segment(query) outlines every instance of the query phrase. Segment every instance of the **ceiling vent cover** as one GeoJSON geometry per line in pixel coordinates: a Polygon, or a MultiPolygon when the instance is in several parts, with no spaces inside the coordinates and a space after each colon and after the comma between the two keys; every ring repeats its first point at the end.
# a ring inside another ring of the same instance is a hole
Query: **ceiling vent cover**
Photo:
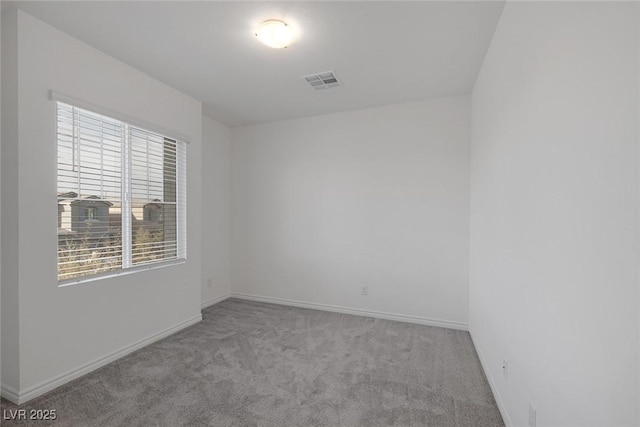
{"type": "Polygon", "coordinates": [[[342,86],[336,75],[333,71],[325,72],[309,75],[303,77],[311,86],[314,90],[324,90],[332,88],[342,86]]]}

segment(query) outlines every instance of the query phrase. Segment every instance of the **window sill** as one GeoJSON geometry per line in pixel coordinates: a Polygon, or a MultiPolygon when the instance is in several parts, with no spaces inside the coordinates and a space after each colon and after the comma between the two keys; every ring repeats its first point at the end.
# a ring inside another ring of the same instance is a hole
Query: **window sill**
{"type": "Polygon", "coordinates": [[[58,282],[58,287],[65,287],[90,282],[111,278],[134,274],[139,272],[162,268],[169,267],[186,263],[186,259],[178,259],[174,260],[168,261],[133,267],[121,270],[114,271],[88,276],[70,279],[66,279],[58,282]]]}

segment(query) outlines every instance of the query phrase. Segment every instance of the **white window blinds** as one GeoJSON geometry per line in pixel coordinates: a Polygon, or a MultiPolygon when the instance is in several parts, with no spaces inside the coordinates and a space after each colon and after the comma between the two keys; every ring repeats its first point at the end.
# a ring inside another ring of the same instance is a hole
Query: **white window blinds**
{"type": "Polygon", "coordinates": [[[58,189],[58,281],[69,281],[135,267],[150,265],[186,258],[186,143],[99,114],[57,101],[58,189]]]}

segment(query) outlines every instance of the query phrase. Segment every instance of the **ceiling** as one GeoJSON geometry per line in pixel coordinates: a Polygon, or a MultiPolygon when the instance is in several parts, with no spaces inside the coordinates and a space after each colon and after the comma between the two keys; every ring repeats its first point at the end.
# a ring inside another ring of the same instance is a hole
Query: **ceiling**
{"type": "Polygon", "coordinates": [[[204,114],[233,126],[409,102],[443,96],[470,93],[500,16],[505,1],[381,2],[318,2],[314,1],[288,2],[210,2],[164,1],[88,2],[28,1],[11,4],[116,58],[202,101],[204,114]],[[270,18],[286,20],[294,31],[294,42],[286,49],[271,49],[259,43],[252,34],[256,24],[270,18]],[[301,77],[309,74],[334,70],[343,83],[342,87],[321,91],[313,90],[301,77]]]}

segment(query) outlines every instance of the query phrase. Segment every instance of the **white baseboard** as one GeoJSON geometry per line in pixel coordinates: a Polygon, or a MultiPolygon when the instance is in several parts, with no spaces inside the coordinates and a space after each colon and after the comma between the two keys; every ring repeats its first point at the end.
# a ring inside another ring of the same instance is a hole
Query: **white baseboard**
{"type": "Polygon", "coordinates": [[[5,384],[1,384],[0,387],[0,395],[11,402],[15,403],[19,401],[19,396],[17,390],[5,384]]]}
{"type": "Polygon", "coordinates": [[[1,396],[14,403],[20,405],[71,381],[87,374],[103,366],[108,364],[152,343],[157,341],[195,324],[202,320],[202,315],[199,314],[193,317],[168,328],[122,348],[64,373],[35,385],[27,388],[23,391],[19,392],[3,385],[0,391],[1,396]]]}
{"type": "Polygon", "coordinates": [[[223,301],[231,297],[232,293],[227,293],[222,295],[202,302],[201,305],[201,309],[204,309],[211,306],[223,301]]]}
{"type": "Polygon", "coordinates": [[[473,334],[470,329],[470,335],[475,349],[481,364],[484,372],[489,384],[506,427],[512,427],[513,425],[510,418],[505,405],[499,393],[494,379],[489,369],[485,358],[481,350],[478,346],[473,338],[473,334]]]}
{"type": "Polygon", "coordinates": [[[260,302],[271,303],[290,306],[342,313],[398,321],[459,330],[468,331],[468,326],[466,323],[435,319],[417,316],[398,314],[376,311],[352,308],[333,305],[308,302],[286,299],[231,292],[228,297],[260,302]]]}
{"type": "MultiPolygon", "coordinates": [[[[202,320],[202,315],[200,314],[157,333],[57,376],[30,387],[21,392],[4,384],[0,385],[0,396],[16,404],[22,404],[99,368],[139,349],[197,323],[202,320]]],[[[233,297],[240,299],[306,308],[398,321],[468,331],[468,325],[464,323],[407,315],[360,309],[324,304],[238,293],[228,293],[201,303],[203,309],[233,297]]],[[[481,353],[477,351],[486,374],[507,427],[511,426],[503,404],[496,390],[493,380],[487,370],[481,353]]]]}

